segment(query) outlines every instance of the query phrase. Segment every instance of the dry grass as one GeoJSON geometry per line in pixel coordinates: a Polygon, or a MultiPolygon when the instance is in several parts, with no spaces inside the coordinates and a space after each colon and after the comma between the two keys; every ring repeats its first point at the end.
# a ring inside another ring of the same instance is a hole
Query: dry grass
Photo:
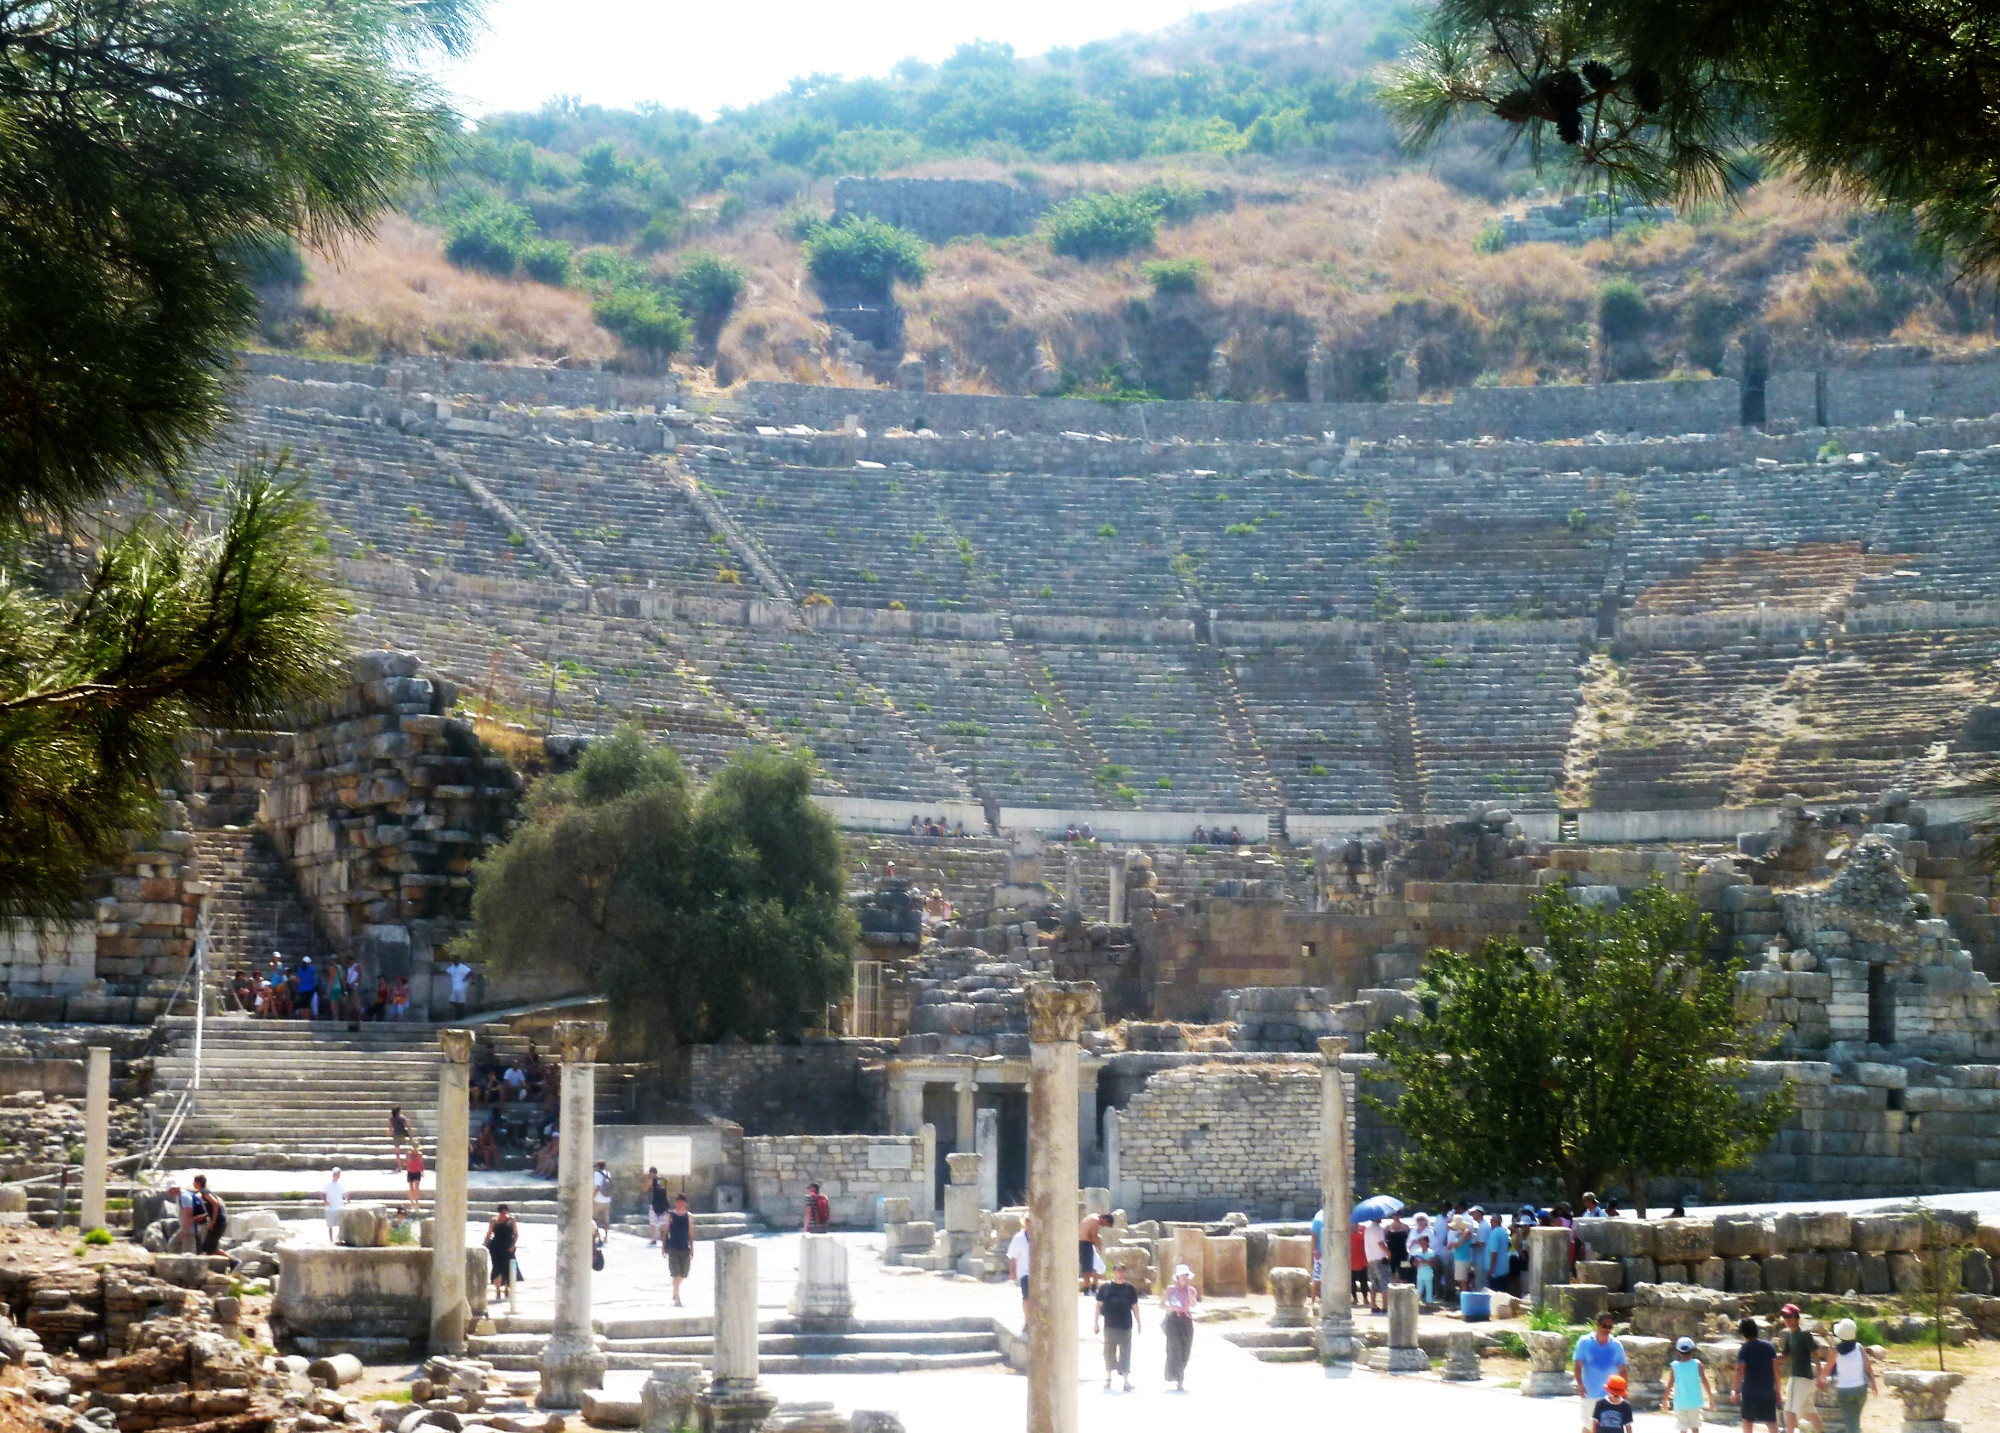
{"type": "Polygon", "coordinates": [[[439,236],[399,214],[385,218],[371,242],[352,244],[333,254],[312,253],[307,256],[308,278],[290,336],[301,347],[353,357],[386,353],[431,354],[466,358],[605,359],[617,355],[618,343],[594,322],[586,294],[527,281],[505,280],[457,269],[445,261],[439,236]]]}

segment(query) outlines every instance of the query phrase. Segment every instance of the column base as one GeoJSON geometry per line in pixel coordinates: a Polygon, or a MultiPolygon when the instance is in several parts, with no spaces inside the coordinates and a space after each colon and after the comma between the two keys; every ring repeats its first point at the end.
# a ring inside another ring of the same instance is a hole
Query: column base
{"type": "Polygon", "coordinates": [[[1318,1345],[1320,1361],[1325,1364],[1350,1364],[1355,1361],[1362,1347],[1355,1336],[1352,1316],[1342,1313],[1322,1318],[1318,1328],[1318,1345]]]}
{"type": "Polygon", "coordinates": [[[1367,1366],[1373,1371],[1393,1374],[1426,1373],[1431,1369],[1430,1357],[1420,1348],[1382,1348],[1371,1351],[1367,1366]]]}
{"type": "Polygon", "coordinates": [[[1575,1379],[1569,1372],[1562,1370],[1540,1370],[1531,1372],[1522,1382],[1521,1391],[1524,1396],[1538,1398],[1547,1398],[1563,1396],[1575,1397],[1575,1379]]]}
{"type": "Polygon", "coordinates": [[[712,1388],[698,1399],[695,1405],[702,1433],[755,1433],[777,1406],[778,1399],[754,1383],[744,1387],[712,1388]]]}
{"type": "Polygon", "coordinates": [[[467,1326],[469,1319],[469,1308],[463,1302],[456,1313],[434,1318],[431,1325],[427,1347],[428,1354],[463,1355],[467,1347],[467,1326]]]}
{"type": "Polygon", "coordinates": [[[547,1409],[580,1409],[584,1390],[602,1388],[607,1361],[591,1340],[565,1339],[559,1336],[546,1345],[540,1364],[541,1383],[536,1406],[547,1409]]]}

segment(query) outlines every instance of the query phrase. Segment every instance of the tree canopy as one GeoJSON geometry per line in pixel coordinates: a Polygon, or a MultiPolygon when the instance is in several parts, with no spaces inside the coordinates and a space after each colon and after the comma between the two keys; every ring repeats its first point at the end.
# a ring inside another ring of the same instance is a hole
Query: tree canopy
{"type": "Polygon", "coordinates": [[[539,782],[521,828],[477,867],[467,953],[507,968],[571,970],[607,995],[620,1032],[656,1048],[735,1035],[752,1040],[793,1039],[844,991],[856,924],[843,899],[842,856],[836,828],[811,801],[812,770],[804,759],[761,748],[738,755],[698,794],[672,751],[650,749],[635,731],[591,744],[574,772],[539,782]]]}
{"type": "Polygon", "coordinates": [[[0,548],[0,913],[68,915],[87,874],[149,810],[156,774],[189,723],[253,724],[318,690],[339,654],[328,598],[312,573],[307,508],[268,471],[241,473],[204,512],[179,480],[179,468],[222,419],[234,347],[256,316],[257,257],[288,254],[294,235],[323,245],[364,229],[412,177],[438,166],[455,121],[422,66],[435,54],[462,49],[477,18],[476,0],[154,0],[0,5],[0,548]],[[122,496],[159,479],[188,510],[176,521],[140,515],[122,496]]]}
{"type": "Polygon", "coordinates": [[[1558,886],[1535,902],[1545,944],[1532,950],[1514,938],[1488,940],[1476,954],[1434,950],[1417,990],[1423,1013],[1377,1033],[1369,1042],[1386,1078],[1402,1088],[1393,1101],[1367,1096],[1399,1126],[1406,1142],[1392,1176],[1403,1193],[1418,1198],[1554,1189],[1572,1199],[1617,1177],[1643,1212],[1647,1179],[1676,1174],[1699,1180],[1740,1164],[1766,1144],[1790,1109],[1789,1089],[1749,1099],[1737,1087],[1758,1040],[1735,1012],[1735,963],[1707,954],[1714,930],[1688,899],[1655,887],[1630,892],[1614,910],[1584,905],[1558,886]]]}
{"type": "Polygon", "coordinates": [[[1490,114],[1517,127],[1539,160],[1605,179],[1626,195],[1686,202],[1722,195],[1753,172],[1753,154],[1798,173],[1815,188],[1914,211],[1925,237],[1977,269],[2000,268],[2000,10],[1975,0],[1713,0],[1433,0],[1420,19],[1413,44],[1389,72],[1383,97],[1407,136],[1420,145],[1431,143],[1459,114],[1490,114]]]}

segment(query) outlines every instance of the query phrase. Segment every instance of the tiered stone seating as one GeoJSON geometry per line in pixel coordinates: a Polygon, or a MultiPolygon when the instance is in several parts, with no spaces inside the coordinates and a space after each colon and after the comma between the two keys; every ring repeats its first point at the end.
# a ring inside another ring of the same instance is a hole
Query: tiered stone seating
{"type": "Polygon", "coordinates": [[[1994,575],[2000,571],[2000,471],[2000,451],[1989,449],[1974,453],[1923,457],[1905,473],[1887,502],[1871,546],[1874,551],[1908,557],[1865,581],[1856,596],[1866,604],[1912,599],[1930,601],[1976,598],[1990,601],[2000,594],[1994,575]]]}
{"type": "Polygon", "coordinates": [[[1571,473],[1524,472],[1501,474],[1477,472],[1447,477],[1414,478],[1396,486],[1388,497],[1389,542],[1375,564],[1407,612],[1433,619],[1461,620],[1482,617],[1567,618],[1592,614],[1603,589],[1617,516],[1609,485],[1571,473]]]}
{"type": "Polygon", "coordinates": [[[1960,740],[1967,715],[1975,705],[1992,700],[2000,681],[2000,628],[1838,635],[1824,654],[1810,688],[1802,725],[1780,748],[1756,795],[1770,800],[1792,790],[1809,797],[1872,795],[1897,787],[1918,791],[1952,787],[1993,775],[2000,766],[2000,753],[1972,751],[1960,740]]]}
{"type": "Polygon", "coordinates": [[[1197,472],[1160,479],[1172,540],[1178,543],[1189,587],[1198,603],[1229,617],[1279,619],[1371,616],[1377,608],[1380,587],[1375,569],[1382,533],[1377,477],[1317,478],[1287,471],[1265,470],[1232,477],[1197,472]]]}
{"type": "Polygon", "coordinates": [[[269,408],[251,410],[202,456],[197,469],[208,475],[222,476],[243,460],[286,457],[326,517],[331,555],[342,558],[383,557],[472,574],[547,580],[551,571],[523,544],[509,541],[511,536],[441,465],[432,445],[362,419],[310,415],[269,408]]]}
{"type": "Polygon", "coordinates": [[[1029,658],[1042,666],[1072,715],[1104,757],[1106,765],[1092,775],[1096,798],[1111,804],[1170,810],[1239,809],[1249,804],[1214,691],[1191,649],[1166,646],[1127,647],[1039,644],[1029,658]]]}
{"type": "Polygon", "coordinates": [[[1157,513],[1157,485],[1145,479],[950,472],[931,479],[957,534],[969,542],[991,598],[1019,614],[1056,612],[1129,617],[1150,617],[1180,604],[1181,588],[1172,567],[1172,545],[1157,513]]]}
{"type": "MultiPolygon", "coordinates": [[[[580,441],[558,442],[530,433],[520,438],[446,435],[443,446],[519,514],[563,547],[591,579],[715,590],[731,587],[718,574],[737,571],[734,558],[655,459],[638,452],[580,441]]],[[[738,573],[737,583],[750,583],[749,575],[738,573]]]]}
{"type": "Polygon", "coordinates": [[[1706,647],[1637,651],[1624,663],[1623,678],[1633,716],[1623,736],[1601,749],[1593,805],[1631,809],[1738,805],[1748,798],[1746,764],[1753,752],[1773,748],[1785,729],[1774,722],[1768,708],[1797,673],[1802,683],[1819,657],[1796,639],[1766,642],[1750,634],[1706,647]]]}
{"type": "Polygon", "coordinates": [[[1875,466],[1795,466],[1727,469],[1706,473],[1650,473],[1630,486],[1632,499],[1623,535],[1625,593],[1633,595],[1664,579],[1682,576],[1704,563],[1748,549],[1790,549],[1804,543],[1868,542],[1886,497],[1896,484],[1895,473],[1875,466]]]}
{"type": "Polygon", "coordinates": [[[1272,768],[1284,788],[1287,808],[1312,814],[1388,810],[1395,808],[1394,778],[1389,763],[1389,745],[1382,728],[1380,680],[1370,647],[1290,647],[1233,649],[1228,654],[1235,680],[1272,768]]]}
{"type": "Polygon", "coordinates": [[[803,631],[774,631],[703,624],[685,632],[689,661],[743,712],[790,747],[808,746],[846,794],[873,798],[923,801],[972,796],[966,781],[927,751],[905,718],[884,695],[861,676],[834,642],[803,631]]]}
{"type": "Polygon", "coordinates": [[[969,562],[930,478],[913,472],[879,468],[766,467],[695,453],[683,459],[741,527],[789,577],[801,594],[817,592],[844,606],[886,607],[898,601],[911,610],[987,607],[990,590],[974,543],[969,562]]]}
{"type": "Polygon", "coordinates": [[[1427,809],[1452,813],[1478,803],[1530,809],[1550,809],[1563,779],[1564,758],[1577,707],[1578,663],[1576,644],[1557,641],[1508,641],[1503,630],[1471,641],[1445,642],[1426,640],[1418,627],[1410,647],[1409,673],[1414,703],[1417,750],[1424,778],[1427,809]]]}
{"type": "Polygon", "coordinates": [[[1009,804],[1046,805],[1063,803],[1089,787],[1090,769],[1039,703],[1004,643],[918,642],[846,637],[841,644],[873,685],[889,693],[926,743],[981,796],[1009,804]]]}

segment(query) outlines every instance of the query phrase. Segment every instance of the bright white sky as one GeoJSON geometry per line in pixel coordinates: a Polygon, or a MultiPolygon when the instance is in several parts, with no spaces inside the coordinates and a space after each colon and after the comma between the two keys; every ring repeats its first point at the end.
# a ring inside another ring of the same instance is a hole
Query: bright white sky
{"type": "Polygon", "coordinates": [[[1229,0],[1010,0],[990,5],[948,0],[714,0],[694,4],[639,0],[488,0],[489,29],[473,56],[443,72],[467,113],[536,108],[549,97],[568,93],[608,107],[630,107],[645,100],[710,116],[722,107],[747,105],[782,89],[792,77],[820,71],[854,77],[882,74],[907,55],[935,63],[968,39],[1005,41],[1024,56],[1135,30],[1154,30],[1198,10],[1226,9],[1229,0]]]}

